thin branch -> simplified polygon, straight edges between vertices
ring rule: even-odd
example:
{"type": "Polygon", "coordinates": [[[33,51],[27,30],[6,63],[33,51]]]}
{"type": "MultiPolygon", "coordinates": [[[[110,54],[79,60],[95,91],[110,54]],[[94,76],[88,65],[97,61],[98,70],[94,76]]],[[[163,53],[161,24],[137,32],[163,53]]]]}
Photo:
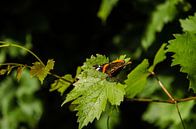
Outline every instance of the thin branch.
{"type": "Polygon", "coordinates": [[[151,74],[155,77],[158,82],[159,85],[169,98],[175,103],[175,99],[174,98],[169,92],[163,84],[159,79],[154,72],[151,72],[151,74]]]}
{"type": "MultiPolygon", "coordinates": [[[[17,67],[21,66],[25,67],[24,66],[28,68],[31,68],[31,66],[25,64],[15,63],[2,63],[4,64],[0,64],[0,66],[13,66],[17,67]]],[[[56,74],[49,72],[49,76],[50,75],[54,77],[62,80],[71,84],[75,83],[73,82],[72,82],[56,74]]]]}
{"type": "Polygon", "coordinates": [[[182,124],[183,129],[185,129],[185,125],[183,120],[178,106],[178,102],[176,101],[175,100],[175,105],[179,116],[182,124]]]}
{"type": "MultiPolygon", "coordinates": [[[[134,102],[144,102],[149,103],[153,102],[162,103],[175,104],[175,102],[173,102],[173,101],[169,99],[170,100],[164,100],[154,99],[140,98],[133,98],[131,99],[126,99],[127,101],[134,102]]],[[[185,98],[179,99],[175,99],[175,100],[177,103],[189,101],[196,100],[196,96],[194,96],[192,97],[185,98]]]]}
{"type": "Polygon", "coordinates": [[[162,88],[162,89],[167,95],[176,106],[176,107],[180,120],[182,124],[183,129],[185,129],[185,125],[182,118],[180,111],[178,107],[178,101],[175,99],[174,98],[169,92],[163,84],[159,79],[154,72],[151,72],[152,76],[153,74],[154,76],[158,82],[160,87],[162,88]]]}
{"type": "Polygon", "coordinates": [[[74,82],[67,80],[64,78],[58,75],[53,73],[49,73],[49,75],[50,75],[57,78],[62,80],[71,84],[75,83],[74,82]]]}
{"type": "Polygon", "coordinates": [[[4,44],[2,45],[0,45],[0,47],[16,47],[24,50],[28,52],[32,55],[44,66],[46,65],[42,62],[42,61],[35,53],[28,49],[20,45],[12,43],[4,42],[5,41],[0,41],[1,44],[4,44]]]}

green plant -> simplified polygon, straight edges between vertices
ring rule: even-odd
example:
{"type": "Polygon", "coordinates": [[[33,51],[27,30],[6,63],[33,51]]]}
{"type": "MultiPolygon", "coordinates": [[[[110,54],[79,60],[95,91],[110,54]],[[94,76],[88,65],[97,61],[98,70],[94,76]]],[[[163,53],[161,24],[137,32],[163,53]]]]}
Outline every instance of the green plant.
{"type": "MultiPolygon", "coordinates": [[[[48,74],[57,78],[51,85],[50,91],[54,91],[57,90],[62,96],[69,87],[73,89],[66,94],[66,97],[62,105],[71,102],[72,110],[77,111],[77,115],[80,129],[92,122],[96,119],[99,120],[101,116],[106,117],[105,120],[108,128],[113,126],[110,120],[118,110],[118,108],[123,101],[155,102],[159,104],[151,103],[142,118],[150,123],[153,123],[161,128],[177,128],[182,127],[191,129],[195,127],[189,124],[195,117],[192,113],[193,111],[195,96],[186,96],[187,88],[186,91],[176,88],[172,89],[172,77],[161,75],[157,75],[156,67],[167,59],[172,61],[170,69],[177,65],[180,67],[180,72],[187,74],[187,78],[189,81],[189,87],[195,92],[196,84],[196,37],[195,31],[196,25],[196,14],[184,20],[180,19],[180,23],[183,30],[181,34],[175,34],[174,39],[162,44],[156,53],[151,64],[148,59],[143,59],[143,61],[130,71],[126,69],[122,70],[117,76],[111,77],[104,73],[96,70],[94,66],[106,64],[110,62],[109,58],[103,55],[97,54],[94,57],[93,55],[84,62],[83,65],[78,67],[76,71],[76,76],[74,77],[70,74],[66,74],[62,77],[51,72],[53,69],[55,63],[53,59],[48,60],[46,65],[38,56],[28,49],[20,45],[9,42],[0,42],[1,43],[0,47],[16,47],[25,50],[34,56],[38,60],[31,65],[12,63],[6,63],[0,64],[6,67],[0,70],[1,75],[9,74],[13,68],[17,68],[17,79],[19,80],[24,69],[30,69],[31,76],[37,77],[42,84],[48,74]],[[156,94],[158,93],[164,93],[164,95],[156,94]],[[145,99],[147,98],[156,98],[154,99],[145,99]],[[179,116],[179,120],[175,118],[179,116]],[[155,111],[160,113],[154,113],[155,111]]],[[[155,40],[156,32],[160,32],[165,24],[171,21],[175,18],[177,11],[177,5],[181,4],[187,7],[187,3],[181,0],[167,0],[166,2],[158,6],[156,11],[152,14],[151,19],[152,19],[148,26],[143,38],[142,39],[142,45],[145,50],[148,50],[155,40]]],[[[109,6],[102,5],[101,10],[108,10],[106,11],[100,11],[98,14],[105,22],[113,6],[118,1],[111,1],[109,6]]],[[[121,55],[118,59],[123,60],[127,63],[131,60],[124,55],[121,55]]],[[[104,5],[107,2],[103,2],[104,5]]]]}

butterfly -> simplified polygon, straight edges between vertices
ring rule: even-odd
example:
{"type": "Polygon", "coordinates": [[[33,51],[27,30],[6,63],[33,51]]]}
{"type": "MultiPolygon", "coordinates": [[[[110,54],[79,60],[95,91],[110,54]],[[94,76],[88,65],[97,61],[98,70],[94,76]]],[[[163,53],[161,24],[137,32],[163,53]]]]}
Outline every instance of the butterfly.
{"type": "Polygon", "coordinates": [[[104,73],[108,74],[109,77],[112,77],[116,75],[124,68],[129,64],[131,64],[130,60],[129,62],[125,62],[125,60],[118,59],[113,61],[112,62],[101,65],[96,65],[94,66],[96,70],[104,73]]]}

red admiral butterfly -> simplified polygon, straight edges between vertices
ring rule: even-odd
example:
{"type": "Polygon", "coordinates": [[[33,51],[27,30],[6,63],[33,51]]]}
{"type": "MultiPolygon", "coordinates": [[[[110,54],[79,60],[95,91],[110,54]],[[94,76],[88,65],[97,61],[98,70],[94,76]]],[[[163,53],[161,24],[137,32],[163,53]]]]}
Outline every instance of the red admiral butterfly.
{"type": "Polygon", "coordinates": [[[94,66],[96,69],[97,70],[104,73],[108,74],[109,77],[113,77],[114,76],[126,66],[126,65],[131,64],[130,60],[129,62],[124,62],[126,61],[118,59],[114,61],[112,61],[112,62],[101,65],[98,65],[94,66]]]}

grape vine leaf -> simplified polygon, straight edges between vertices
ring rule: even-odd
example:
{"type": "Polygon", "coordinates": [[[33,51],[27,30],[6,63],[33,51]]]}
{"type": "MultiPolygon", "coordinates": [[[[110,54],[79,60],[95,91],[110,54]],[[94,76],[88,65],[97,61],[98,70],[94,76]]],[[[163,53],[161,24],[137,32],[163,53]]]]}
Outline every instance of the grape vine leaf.
{"type": "Polygon", "coordinates": [[[79,129],[83,128],[85,126],[90,122],[92,122],[95,118],[98,119],[100,118],[101,114],[105,109],[108,102],[112,105],[120,105],[120,102],[123,101],[125,93],[125,85],[116,82],[112,82],[107,80],[107,74],[98,71],[94,69],[95,62],[98,64],[103,64],[109,61],[104,57],[106,56],[98,55],[97,55],[97,57],[93,56],[85,62],[83,66],[81,67],[83,71],[77,76],[78,81],[73,84],[75,86],[71,92],[67,94],[65,101],[62,103],[64,104],[71,101],[73,102],[70,104],[76,105],[74,109],[77,113],[79,125],[79,129]]]}
{"type": "Polygon", "coordinates": [[[154,59],[153,64],[149,69],[150,72],[154,72],[153,71],[156,65],[165,60],[166,58],[166,54],[165,56],[166,52],[165,50],[164,50],[167,44],[165,43],[164,43],[157,52],[154,59]]]}
{"type": "Polygon", "coordinates": [[[111,12],[114,6],[117,4],[118,0],[102,0],[101,5],[97,14],[100,19],[101,19],[104,23],[111,12]]]}
{"type": "Polygon", "coordinates": [[[147,78],[149,74],[148,70],[149,64],[147,59],[144,59],[141,64],[140,64],[133,70],[128,74],[128,77],[126,81],[125,79],[125,83],[127,86],[125,90],[126,90],[126,97],[128,98],[132,98],[142,91],[144,88],[146,84],[147,80],[147,78]]]}
{"type": "Polygon", "coordinates": [[[156,11],[153,12],[149,23],[143,37],[141,43],[142,41],[142,46],[146,49],[152,44],[155,39],[156,33],[161,31],[165,23],[166,24],[172,21],[175,17],[177,13],[177,10],[176,5],[183,0],[167,0],[162,4],[158,5],[156,11]]]}
{"type": "Polygon", "coordinates": [[[68,87],[74,82],[74,77],[73,79],[71,74],[67,74],[65,75],[61,78],[54,81],[55,82],[51,84],[50,92],[51,91],[55,91],[56,89],[59,93],[60,92],[61,95],[63,95],[63,94],[68,87]],[[68,81],[65,81],[66,79],[68,81]],[[64,78],[65,80],[63,80],[64,78]]]}
{"type": "MultiPolygon", "coordinates": [[[[147,121],[152,124],[154,123],[155,125],[160,127],[160,129],[164,129],[168,127],[170,129],[174,129],[169,127],[171,127],[175,125],[177,125],[181,123],[180,119],[177,112],[175,105],[169,104],[155,103],[157,104],[153,103],[148,107],[147,111],[143,114],[143,120],[147,121]]],[[[194,101],[188,101],[190,102],[183,103],[179,103],[179,109],[181,113],[182,117],[183,121],[184,120],[188,119],[191,114],[191,109],[192,109],[194,105],[194,101]]]]}
{"type": "Polygon", "coordinates": [[[50,61],[49,59],[46,66],[39,62],[37,62],[33,63],[33,67],[32,65],[30,72],[31,76],[35,76],[38,77],[38,78],[41,82],[43,85],[43,81],[48,74],[49,74],[50,70],[52,70],[54,66],[55,60],[54,62],[51,58],[50,61]]]}
{"type": "Polygon", "coordinates": [[[183,19],[180,20],[181,26],[182,27],[184,32],[189,32],[196,33],[196,14],[195,12],[194,16],[189,16],[189,18],[182,20],[183,19]]]}
{"type": "Polygon", "coordinates": [[[191,33],[186,33],[182,34],[178,34],[174,35],[175,37],[175,39],[169,41],[169,43],[167,51],[170,52],[174,53],[172,62],[171,66],[178,65],[182,66],[181,67],[180,71],[188,74],[188,78],[190,82],[190,87],[194,89],[192,90],[196,90],[196,55],[196,35],[191,33]]]}
{"type": "Polygon", "coordinates": [[[88,69],[93,68],[94,65],[101,65],[109,62],[109,59],[105,56],[98,54],[95,55],[97,56],[92,55],[90,59],[86,59],[86,63],[85,61],[83,65],[81,68],[83,70],[84,70],[88,69]]]}

